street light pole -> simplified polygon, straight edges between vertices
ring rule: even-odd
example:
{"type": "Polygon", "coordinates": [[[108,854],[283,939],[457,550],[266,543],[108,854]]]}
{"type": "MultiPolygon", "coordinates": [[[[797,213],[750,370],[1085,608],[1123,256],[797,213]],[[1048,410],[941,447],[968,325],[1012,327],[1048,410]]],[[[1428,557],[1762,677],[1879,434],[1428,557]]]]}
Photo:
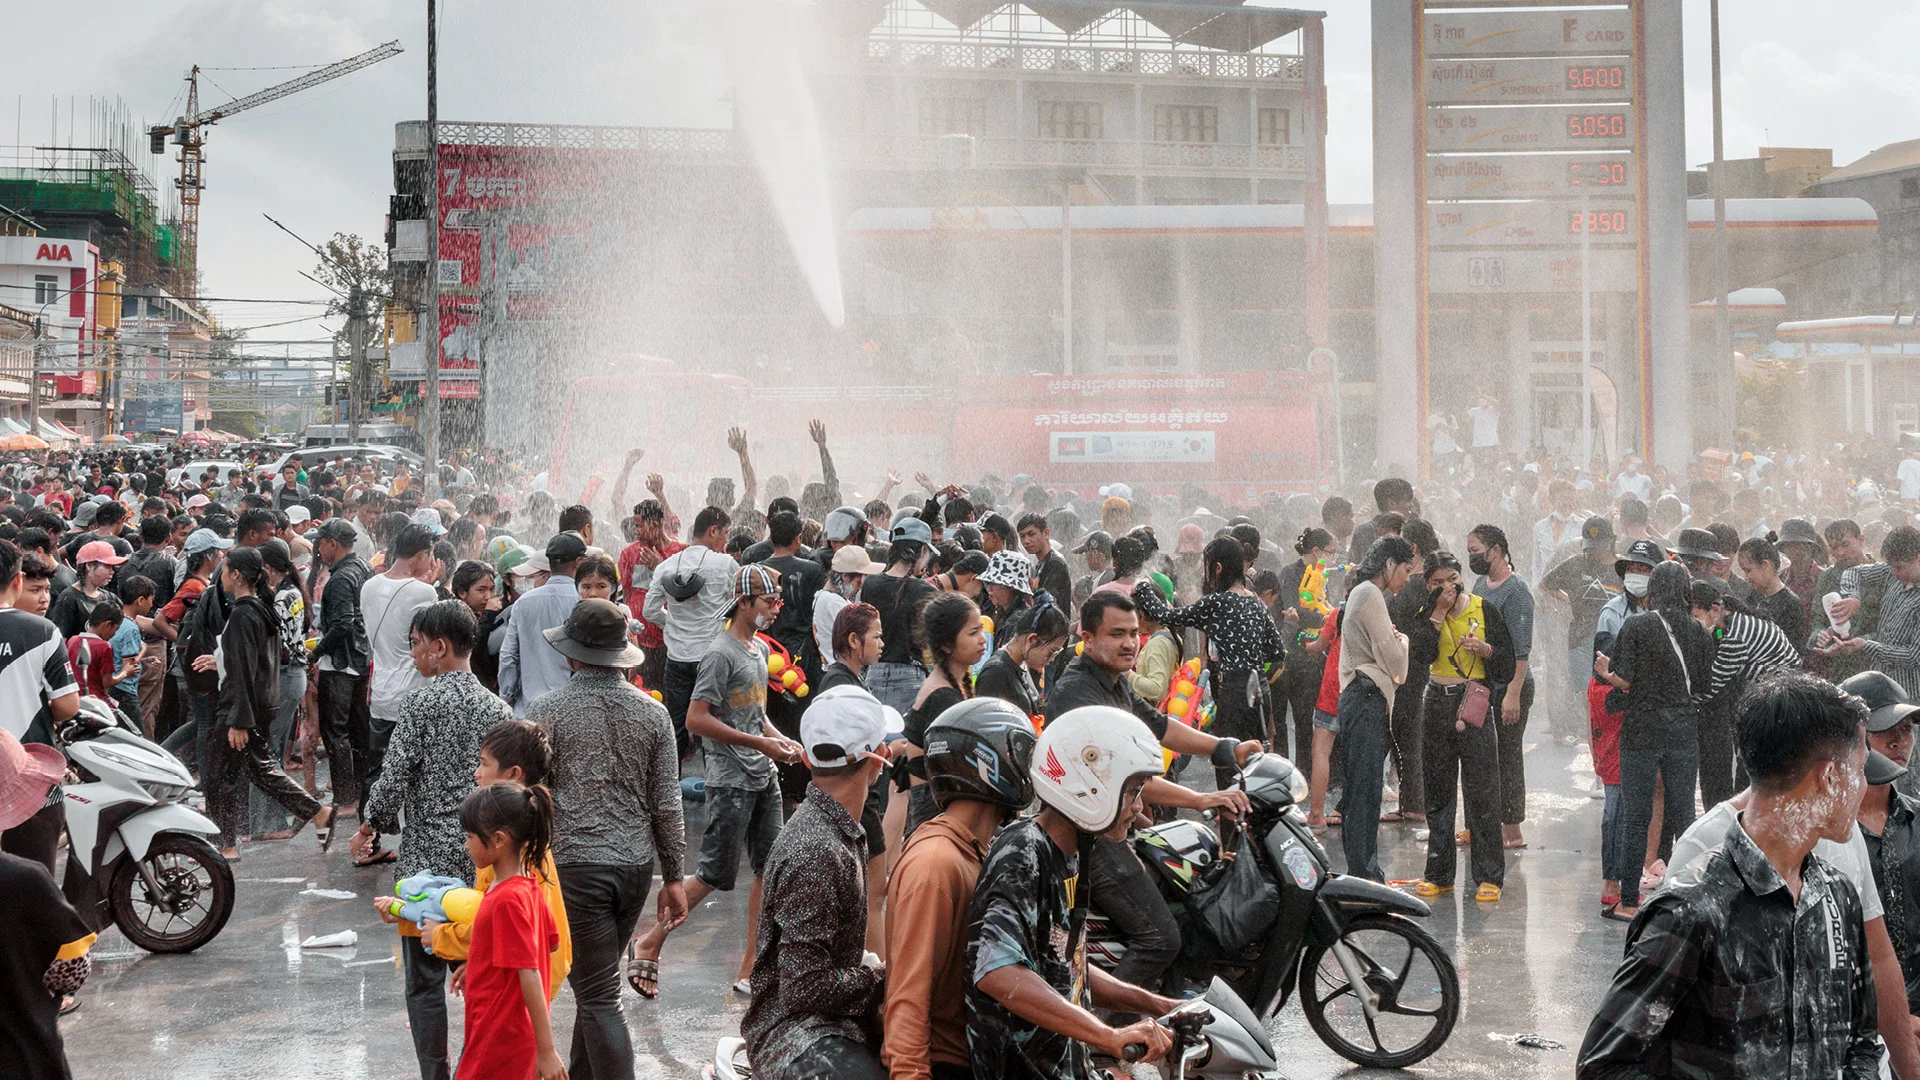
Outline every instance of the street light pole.
{"type": "Polygon", "coordinates": [[[431,500],[439,497],[439,471],[441,432],[441,413],[439,392],[441,344],[439,290],[439,164],[437,122],[437,23],[436,0],[427,0],[427,113],[426,126],[428,186],[426,200],[426,275],[421,330],[424,334],[426,363],[421,417],[424,426],[425,474],[423,479],[427,498],[431,500]]]}
{"type": "Polygon", "coordinates": [[[1735,423],[1734,409],[1736,374],[1733,368],[1728,285],[1728,254],[1727,250],[1719,7],[1719,0],[1710,0],[1710,28],[1713,162],[1710,177],[1714,219],[1715,311],[1715,348],[1716,423],[1715,440],[1730,446],[1735,423]]]}

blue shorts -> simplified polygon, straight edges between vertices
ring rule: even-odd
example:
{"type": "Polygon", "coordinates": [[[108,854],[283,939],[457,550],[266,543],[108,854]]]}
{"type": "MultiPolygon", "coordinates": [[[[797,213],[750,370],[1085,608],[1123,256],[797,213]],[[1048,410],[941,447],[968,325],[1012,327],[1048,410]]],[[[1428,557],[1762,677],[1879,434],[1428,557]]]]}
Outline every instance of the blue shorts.
{"type": "Polygon", "coordinates": [[[715,891],[731,891],[735,884],[741,849],[745,846],[754,877],[760,876],[782,827],[782,796],[778,783],[758,791],[731,787],[706,786],[707,824],[702,838],[696,877],[715,891]]]}
{"type": "Polygon", "coordinates": [[[1312,725],[1316,730],[1323,730],[1337,735],[1341,727],[1337,714],[1324,711],[1316,708],[1313,712],[1312,725]]]}

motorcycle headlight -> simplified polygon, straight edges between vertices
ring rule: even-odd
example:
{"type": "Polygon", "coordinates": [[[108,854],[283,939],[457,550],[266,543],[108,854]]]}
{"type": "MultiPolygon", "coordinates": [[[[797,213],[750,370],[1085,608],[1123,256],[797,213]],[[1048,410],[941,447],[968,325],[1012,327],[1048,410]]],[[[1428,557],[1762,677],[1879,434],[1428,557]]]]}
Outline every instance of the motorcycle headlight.
{"type": "Polygon", "coordinates": [[[158,801],[170,803],[183,801],[191,789],[189,786],[147,781],[139,781],[140,786],[151,796],[158,801]]]}
{"type": "Polygon", "coordinates": [[[1289,791],[1291,799],[1296,806],[1305,805],[1309,797],[1310,790],[1308,780],[1301,770],[1296,767],[1291,773],[1289,780],[1289,791]]]}

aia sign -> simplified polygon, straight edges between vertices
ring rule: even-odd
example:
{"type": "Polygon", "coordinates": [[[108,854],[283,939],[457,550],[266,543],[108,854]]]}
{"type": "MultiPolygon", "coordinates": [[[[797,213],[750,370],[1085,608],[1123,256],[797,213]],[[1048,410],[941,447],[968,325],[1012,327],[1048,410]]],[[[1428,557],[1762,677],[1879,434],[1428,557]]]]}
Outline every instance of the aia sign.
{"type": "Polygon", "coordinates": [[[35,257],[36,261],[57,261],[72,262],[72,257],[69,245],[63,244],[42,243],[39,247],[35,257]]]}

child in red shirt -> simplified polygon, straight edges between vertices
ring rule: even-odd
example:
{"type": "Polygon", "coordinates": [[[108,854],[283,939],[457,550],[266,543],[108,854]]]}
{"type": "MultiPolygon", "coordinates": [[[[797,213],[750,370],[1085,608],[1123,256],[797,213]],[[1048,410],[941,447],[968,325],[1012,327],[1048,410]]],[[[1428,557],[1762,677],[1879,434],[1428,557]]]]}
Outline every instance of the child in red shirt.
{"type": "Polygon", "coordinates": [[[1339,814],[1325,815],[1323,809],[1330,778],[1331,755],[1338,731],[1338,700],[1340,693],[1339,675],[1341,619],[1344,607],[1334,609],[1315,638],[1303,646],[1310,652],[1325,651],[1326,659],[1313,718],[1312,762],[1309,775],[1310,785],[1308,824],[1317,829],[1341,823],[1339,814]]]}
{"type": "Polygon", "coordinates": [[[1619,820],[1621,807],[1619,749],[1623,712],[1608,708],[1608,694],[1617,692],[1612,685],[1597,678],[1589,678],[1587,689],[1591,727],[1591,751],[1593,766],[1605,794],[1601,834],[1603,881],[1601,899],[1603,917],[1619,921],[1631,921],[1615,913],[1621,894],[1621,881],[1639,869],[1627,852],[1628,847],[1619,820]]]}
{"type": "Polygon", "coordinates": [[[465,1041],[457,1074],[458,1080],[556,1080],[566,1073],[555,1047],[548,1012],[551,983],[550,955],[559,946],[559,933],[537,881],[528,871],[544,864],[550,842],[554,803],[548,788],[497,782],[477,790],[462,802],[460,813],[466,848],[477,870],[491,869],[495,876],[475,916],[463,981],[465,1000],[465,1041]]]}
{"type": "Polygon", "coordinates": [[[110,691],[138,668],[116,665],[114,652],[108,638],[122,619],[122,605],[104,597],[89,615],[87,631],[66,641],[69,662],[84,695],[111,702],[110,691]]]}

